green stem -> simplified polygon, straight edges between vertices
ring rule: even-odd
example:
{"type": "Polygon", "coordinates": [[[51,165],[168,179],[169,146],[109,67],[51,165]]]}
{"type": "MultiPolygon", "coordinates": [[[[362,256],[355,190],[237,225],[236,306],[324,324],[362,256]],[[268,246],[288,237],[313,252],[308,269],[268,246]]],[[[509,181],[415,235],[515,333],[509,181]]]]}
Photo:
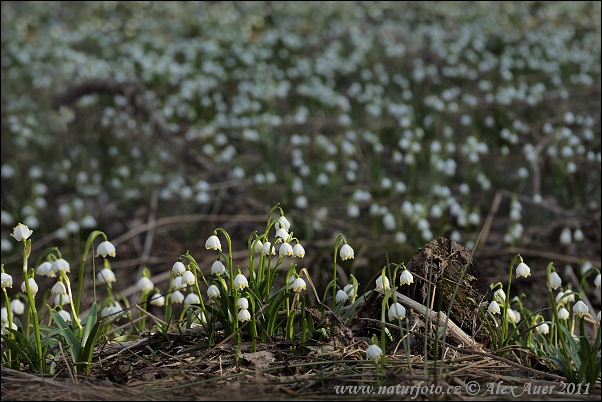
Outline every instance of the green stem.
{"type": "MultiPolygon", "coordinates": [[[[75,315],[79,314],[80,310],[81,297],[83,290],[84,274],[85,270],[85,266],[90,248],[95,238],[102,234],[105,241],[108,241],[107,237],[105,233],[101,231],[93,231],[88,237],[80,266],[80,269],[78,281],[78,291],[76,297],[75,304],[72,305],[75,315]]],[[[96,296],[93,300],[96,301],[96,296]]],[[[92,278],[95,280],[95,277],[92,278]]]]}
{"type": "MultiPolygon", "coordinates": [[[[45,364],[42,348],[37,310],[32,292],[29,283],[27,260],[31,251],[31,240],[24,239],[23,266],[23,272],[24,276],[29,307],[32,314],[34,330],[34,336],[37,352],[40,373],[45,373],[45,364]]],[[[11,307],[7,306],[7,310],[11,307]]]]}

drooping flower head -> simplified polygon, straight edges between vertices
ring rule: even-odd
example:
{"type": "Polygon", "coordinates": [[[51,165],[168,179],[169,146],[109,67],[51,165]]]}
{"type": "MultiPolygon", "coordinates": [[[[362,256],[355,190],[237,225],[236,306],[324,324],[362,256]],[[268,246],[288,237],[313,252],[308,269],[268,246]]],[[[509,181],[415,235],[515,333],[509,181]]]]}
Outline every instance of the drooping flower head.
{"type": "Polygon", "coordinates": [[[341,259],[344,261],[348,259],[353,259],[354,257],[354,251],[351,246],[349,246],[346,242],[341,248],[340,253],[341,259]]]}
{"type": "Polygon", "coordinates": [[[292,287],[295,292],[299,293],[303,290],[306,290],[306,283],[302,278],[298,278],[293,282],[292,287]]]}
{"type": "Polygon", "coordinates": [[[393,303],[390,307],[388,313],[388,317],[390,321],[395,321],[399,319],[404,319],[406,315],[406,310],[404,306],[399,303],[393,303]]]}
{"type": "Polygon", "coordinates": [[[338,290],[336,294],[336,303],[340,303],[339,302],[348,300],[349,296],[344,290],[338,290]]]}
{"type": "Polygon", "coordinates": [[[70,271],[70,265],[65,259],[61,258],[59,258],[52,263],[51,268],[49,272],[49,276],[52,277],[61,272],[69,273],[70,271]]]}
{"type": "Polygon", "coordinates": [[[116,255],[116,251],[115,247],[111,242],[107,241],[103,241],[98,245],[97,250],[96,256],[101,256],[105,259],[107,255],[113,257],[117,256],[116,255]]]}
{"type": "Polygon", "coordinates": [[[376,280],[376,290],[386,290],[390,289],[390,285],[389,281],[387,277],[380,274],[376,280]]]}
{"type": "Polygon", "coordinates": [[[97,275],[97,279],[100,281],[103,281],[109,284],[116,282],[116,278],[114,273],[111,269],[107,268],[103,268],[97,275]]]}
{"type": "Polygon", "coordinates": [[[138,281],[137,284],[138,290],[142,291],[142,292],[151,290],[154,288],[154,284],[150,278],[142,276],[138,281]]]}
{"type": "Polygon", "coordinates": [[[588,306],[583,302],[584,301],[578,300],[573,307],[573,311],[578,317],[582,317],[588,314],[589,310],[588,306]]]}
{"type": "Polygon", "coordinates": [[[1,286],[3,289],[8,288],[12,288],[13,281],[12,276],[8,274],[3,272],[2,274],[1,272],[1,276],[0,283],[1,281],[1,286]]]}
{"type": "Polygon", "coordinates": [[[206,249],[208,250],[210,249],[222,251],[222,248],[221,243],[218,237],[215,234],[210,236],[207,240],[205,244],[206,249]]]}
{"type": "Polygon", "coordinates": [[[293,250],[292,246],[288,243],[284,243],[280,246],[279,253],[279,254],[281,257],[286,256],[292,257],[293,255],[293,250]]]}
{"type": "MultiPolygon", "coordinates": [[[[35,297],[38,291],[38,286],[33,277],[28,279],[29,287],[33,296],[35,297]]],[[[23,282],[22,281],[21,290],[23,293],[27,293],[26,284],[27,283],[23,282]]]]}
{"type": "Polygon", "coordinates": [[[178,262],[175,262],[172,268],[174,275],[179,276],[183,275],[186,271],[186,266],[180,261],[176,261],[178,262]]]}
{"type": "Polygon", "coordinates": [[[237,303],[238,308],[243,309],[248,309],[249,305],[248,299],[241,297],[242,298],[238,298],[237,303]]]}
{"type": "Polygon", "coordinates": [[[305,251],[303,247],[302,247],[300,243],[297,243],[293,248],[293,256],[303,258],[305,255],[305,251]]]}
{"type": "Polygon", "coordinates": [[[536,331],[541,334],[548,334],[549,332],[549,326],[546,322],[540,324],[536,327],[536,331]]]}
{"type": "Polygon", "coordinates": [[[500,308],[498,304],[494,299],[489,305],[488,307],[488,311],[493,314],[499,314],[500,312],[500,308]]]}
{"type": "Polygon", "coordinates": [[[561,286],[562,282],[562,280],[560,276],[555,272],[551,272],[549,277],[549,281],[548,286],[554,290],[555,290],[561,286]]]}
{"type": "Polygon", "coordinates": [[[219,288],[215,285],[210,285],[208,289],[207,290],[207,296],[210,298],[215,298],[220,297],[220,293],[219,288]]]}
{"type": "Polygon", "coordinates": [[[525,277],[525,278],[531,275],[530,268],[523,262],[522,262],[517,266],[516,271],[516,277],[525,277]]]}
{"type": "Polygon", "coordinates": [[[235,277],[234,282],[234,287],[240,291],[247,287],[248,287],[248,282],[245,276],[241,274],[239,274],[235,277]]]}
{"type": "Polygon", "coordinates": [[[251,320],[251,316],[250,312],[246,309],[241,309],[238,314],[238,320],[241,321],[249,321],[251,320]]]}
{"type": "Polygon", "coordinates": [[[413,280],[413,276],[410,271],[406,269],[405,271],[404,269],[400,276],[400,283],[401,285],[405,284],[409,284],[408,285],[414,282],[413,280]]]}
{"type": "Polygon", "coordinates": [[[382,354],[382,350],[379,346],[375,345],[370,345],[366,350],[366,355],[368,359],[373,360],[377,360],[382,354]]]}
{"type": "Polygon", "coordinates": [[[211,272],[212,274],[221,275],[225,273],[226,269],[224,265],[220,260],[216,260],[212,265],[211,268],[211,272]]]}

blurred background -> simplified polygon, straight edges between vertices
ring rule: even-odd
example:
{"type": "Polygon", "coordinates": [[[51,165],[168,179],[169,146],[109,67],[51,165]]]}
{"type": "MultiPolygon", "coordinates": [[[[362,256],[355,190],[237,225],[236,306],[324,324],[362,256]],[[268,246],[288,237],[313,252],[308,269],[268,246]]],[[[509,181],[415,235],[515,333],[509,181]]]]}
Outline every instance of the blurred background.
{"type": "MultiPolygon", "coordinates": [[[[248,265],[247,240],[252,231],[264,232],[269,208],[279,203],[306,252],[305,258],[291,261],[308,269],[317,287],[332,279],[332,250],[336,236],[343,232],[357,258],[340,263],[340,286],[354,273],[363,289],[386,263],[408,262],[417,249],[436,236],[445,236],[472,249],[489,215],[491,219],[474,254],[492,283],[506,280],[511,259],[519,251],[533,272],[523,283],[525,293],[541,284],[549,261],[560,270],[569,265],[579,280],[591,266],[600,267],[601,156],[600,117],[600,2],[2,2],[1,258],[6,270],[18,280],[23,249],[8,235],[19,221],[34,230],[31,266],[46,247],[58,246],[76,275],[87,237],[95,229],[104,231],[117,247],[117,258],[110,260],[118,280],[113,287],[131,296],[144,266],[152,270],[156,286],[166,292],[169,269],[188,249],[207,274],[217,254],[204,250],[204,242],[217,226],[226,228],[234,242],[235,265],[248,265]]],[[[40,287],[51,288],[51,278],[40,278],[40,287]]],[[[600,310],[600,291],[589,296],[600,310]]]]}

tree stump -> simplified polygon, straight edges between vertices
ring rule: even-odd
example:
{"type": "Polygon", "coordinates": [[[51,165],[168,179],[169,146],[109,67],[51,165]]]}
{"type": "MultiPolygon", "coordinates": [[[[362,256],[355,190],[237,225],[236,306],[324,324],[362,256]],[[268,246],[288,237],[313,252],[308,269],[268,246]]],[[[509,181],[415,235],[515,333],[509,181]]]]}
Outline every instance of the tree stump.
{"type": "Polygon", "coordinates": [[[404,294],[426,306],[430,306],[435,311],[442,311],[446,313],[451,303],[454,290],[459,282],[457,293],[450,311],[449,318],[476,340],[487,347],[492,342],[487,328],[478,312],[478,304],[486,307],[488,299],[489,285],[477,261],[471,258],[471,251],[460,244],[443,237],[439,237],[420,248],[406,266],[414,276],[414,284],[401,286],[400,293],[404,294]],[[431,277],[430,290],[430,295],[432,302],[427,301],[429,293],[429,268],[431,277]]]}

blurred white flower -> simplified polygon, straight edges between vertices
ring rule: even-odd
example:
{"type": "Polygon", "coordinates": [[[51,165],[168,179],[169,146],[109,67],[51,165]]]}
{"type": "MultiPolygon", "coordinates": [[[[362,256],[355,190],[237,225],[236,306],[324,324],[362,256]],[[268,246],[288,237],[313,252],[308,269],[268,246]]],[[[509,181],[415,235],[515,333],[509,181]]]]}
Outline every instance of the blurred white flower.
{"type": "Polygon", "coordinates": [[[370,345],[366,350],[366,355],[368,359],[373,360],[377,360],[382,354],[382,350],[379,346],[375,345],[370,345]]]}
{"type": "Polygon", "coordinates": [[[406,315],[406,310],[404,306],[399,303],[393,303],[390,307],[388,313],[388,317],[390,321],[395,321],[399,319],[404,319],[406,315]]]}

